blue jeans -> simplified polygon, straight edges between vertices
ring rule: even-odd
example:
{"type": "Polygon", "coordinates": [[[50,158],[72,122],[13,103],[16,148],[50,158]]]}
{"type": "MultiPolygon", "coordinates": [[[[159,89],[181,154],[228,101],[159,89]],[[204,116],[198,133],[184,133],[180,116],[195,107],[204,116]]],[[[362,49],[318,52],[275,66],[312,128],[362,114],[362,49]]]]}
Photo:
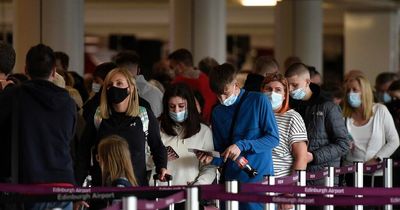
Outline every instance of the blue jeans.
{"type": "Polygon", "coordinates": [[[42,203],[37,203],[25,204],[25,210],[51,210],[55,208],[65,210],[72,210],[73,208],[73,202],[40,202],[42,203]]]}

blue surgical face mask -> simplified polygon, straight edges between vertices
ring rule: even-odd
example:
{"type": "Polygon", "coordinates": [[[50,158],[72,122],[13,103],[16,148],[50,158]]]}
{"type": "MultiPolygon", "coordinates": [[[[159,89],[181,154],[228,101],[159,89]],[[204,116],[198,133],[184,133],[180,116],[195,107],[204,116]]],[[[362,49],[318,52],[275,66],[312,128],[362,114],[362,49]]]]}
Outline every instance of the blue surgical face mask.
{"type": "Polygon", "coordinates": [[[231,95],[231,96],[227,98],[222,102],[221,103],[225,106],[230,106],[235,103],[236,100],[238,96],[234,94],[231,95]]]}
{"type": "Polygon", "coordinates": [[[382,99],[384,103],[389,103],[392,99],[390,95],[386,92],[384,92],[382,96],[382,99]]]}
{"type": "Polygon", "coordinates": [[[296,100],[301,100],[305,97],[306,93],[304,89],[302,88],[298,88],[298,89],[291,91],[290,94],[291,97],[296,100]]]}
{"type": "Polygon", "coordinates": [[[356,108],[360,107],[362,103],[361,98],[361,93],[353,92],[352,91],[348,93],[348,102],[351,107],[356,108]]]}
{"type": "Polygon", "coordinates": [[[268,97],[271,103],[271,105],[274,111],[278,109],[282,106],[283,99],[283,95],[275,92],[265,92],[265,93],[268,97]]]}
{"type": "Polygon", "coordinates": [[[182,111],[177,113],[172,111],[169,111],[169,115],[173,121],[179,123],[184,122],[187,118],[187,114],[186,110],[184,110],[182,111]]]}

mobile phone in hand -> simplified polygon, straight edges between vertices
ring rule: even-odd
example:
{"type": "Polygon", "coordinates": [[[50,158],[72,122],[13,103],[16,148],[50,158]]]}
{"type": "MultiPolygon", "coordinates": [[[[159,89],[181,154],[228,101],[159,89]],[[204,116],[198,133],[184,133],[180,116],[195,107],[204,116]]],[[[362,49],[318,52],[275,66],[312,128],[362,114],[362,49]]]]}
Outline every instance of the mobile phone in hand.
{"type": "Polygon", "coordinates": [[[167,153],[168,157],[168,161],[171,161],[179,158],[179,156],[174,149],[170,146],[166,146],[167,153]]]}

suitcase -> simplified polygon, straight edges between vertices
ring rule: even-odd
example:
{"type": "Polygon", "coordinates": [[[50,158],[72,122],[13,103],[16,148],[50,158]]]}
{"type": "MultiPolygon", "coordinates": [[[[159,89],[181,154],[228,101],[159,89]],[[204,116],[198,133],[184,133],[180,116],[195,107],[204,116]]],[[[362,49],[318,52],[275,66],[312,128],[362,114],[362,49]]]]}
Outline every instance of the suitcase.
{"type": "MultiPolygon", "coordinates": [[[[172,186],[172,179],[173,179],[172,175],[167,174],[165,175],[166,181],[168,186],[172,186]]],[[[155,187],[159,186],[160,179],[159,178],[159,174],[154,174],[153,177],[154,182],[154,186],[157,186],[155,187]]],[[[170,210],[174,210],[174,204],[170,204],[168,208],[170,210]]],[[[158,199],[159,198],[155,199],[158,200],[158,199]]]]}

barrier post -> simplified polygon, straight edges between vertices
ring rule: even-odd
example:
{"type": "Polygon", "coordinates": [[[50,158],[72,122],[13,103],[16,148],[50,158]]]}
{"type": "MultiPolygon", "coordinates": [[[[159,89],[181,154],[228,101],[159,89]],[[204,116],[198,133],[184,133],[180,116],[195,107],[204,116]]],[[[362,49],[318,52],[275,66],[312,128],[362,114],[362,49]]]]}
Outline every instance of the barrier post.
{"type": "MultiPolygon", "coordinates": [[[[265,210],[275,210],[276,208],[276,204],[272,203],[266,203],[264,207],[265,210]]],[[[268,185],[271,186],[275,185],[275,177],[273,176],[266,176],[266,178],[268,181],[268,185]]],[[[276,194],[273,192],[267,192],[266,195],[269,196],[273,196],[276,194]]]]}
{"type": "MultiPolygon", "coordinates": [[[[325,177],[325,186],[328,187],[332,187],[334,186],[334,182],[335,174],[334,167],[331,166],[329,167],[324,168],[328,170],[328,175],[329,176],[325,177]]],[[[334,206],[332,205],[326,205],[325,207],[324,205],[324,210],[333,210],[334,208],[334,206]]],[[[331,198],[333,198],[333,196],[332,194],[328,194],[327,196],[326,194],[326,197],[331,198]]]]}
{"type": "MultiPolygon", "coordinates": [[[[354,162],[356,170],[355,172],[354,181],[354,187],[359,188],[363,188],[363,162],[354,162]]],[[[354,205],[354,210],[363,210],[363,206],[361,205],[356,205],[355,207],[354,205]]],[[[357,195],[354,197],[362,197],[362,195],[357,195]]]]}
{"type": "MultiPolygon", "coordinates": [[[[227,193],[237,194],[239,190],[238,182],[237,180],[233,180],[231,181],[226,181],[225,184],[225,189],[227,193]]],[[[237,201],[226,201],[226,210],[239,210],[239,202],[237,201]]]]}
{"type": "Polygon", "coordinates": [[[199,202],[198,197],[199,199],[198,192],[198,188],[196,187],[191,187],[186,189],[186,198],[187,196],[185,207],[186,210],[199,210],[199,202]]]}
{"type": "Polygon", "coordinates": [[[125,210],[137,210],[137,198],[134,196],[131,196],[127,197],[123,197],[122,202],[122,209],[125,210]]]}
{"type": "MultiPolygon", "coordinates": [[[[298,179],[297,186],[304,186],[302,187],[306,186],[306,171],[304,170],[299,170],[297,171],[298,175],[298,179]]],[[[302,204],[297,204],[296,206],[296,210],[304,210],[306,209],[306,205],[302,204]]],[[[305,197],[305,194],[298,194],[298,197],[305,197]]]]}
{"type": "MultiPolygon", "coordinates": [[[[384,158],[384,187],[387,188],[392,188],[393,186],[393,160],[389,158],[384,158]]],[[[385,205],[385,210],[393,210],[393,206],[391,205],[385,205]]]]}
{"type": "MultiPolygon", "coordinates": [[[[215,168],[216,172],[216,183],[219,184],[220,184],[220,178],[221,174],[219,169],[221,168],[217,167],[215,168]]],[[[217,209],[220,209],[220,200],[216,199],[215,201],[215,205],[217,209]]]]}

